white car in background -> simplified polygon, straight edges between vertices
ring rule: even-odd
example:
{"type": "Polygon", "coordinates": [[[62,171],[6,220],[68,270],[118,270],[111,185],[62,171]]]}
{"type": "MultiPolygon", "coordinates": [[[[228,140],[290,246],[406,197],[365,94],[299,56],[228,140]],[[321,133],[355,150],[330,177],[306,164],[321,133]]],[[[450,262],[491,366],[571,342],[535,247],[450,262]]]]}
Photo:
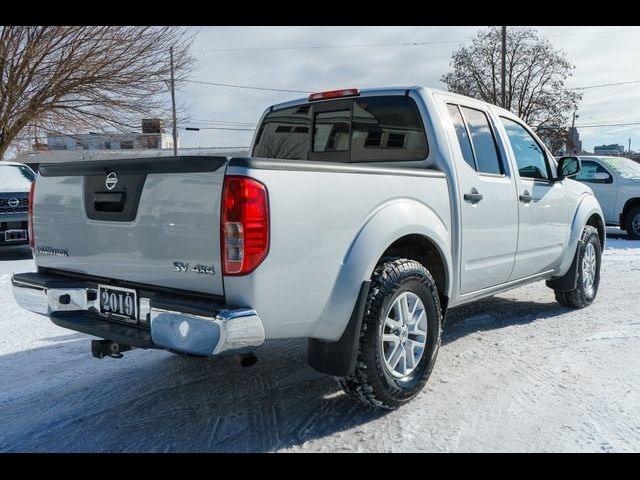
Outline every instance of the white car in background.
{"type": "Polygon", "coordinates": [[[608,226],[618,226],[626,231],[630,238],[640,238],[640,164],[630,159],[621,157],[591,156],[581,156],[582,169],[575,178],[591,187],[601,206],[608,226]]]}
{"type": "Polygon", "coordinates": [[[34,172],[25,164],[3,161],[0,164],[0,246],[25,244],[29,242],[28,233],[28,212],[30,187],[36,176],[34,172]]]}

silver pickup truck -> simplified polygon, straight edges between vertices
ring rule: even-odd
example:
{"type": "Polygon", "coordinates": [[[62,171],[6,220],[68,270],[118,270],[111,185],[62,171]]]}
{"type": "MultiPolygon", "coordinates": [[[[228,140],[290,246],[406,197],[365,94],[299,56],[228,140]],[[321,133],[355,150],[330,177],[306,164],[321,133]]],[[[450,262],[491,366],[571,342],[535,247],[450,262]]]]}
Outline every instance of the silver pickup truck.
{"type": "Polygon", "coordinates": [[[345,391],[368,406],[394,409],[418,395],[433,369],[440,343],[441,329],[448,309],[535,281],[546,280],[561,305],[582,308],[595,301],[606,228],[601,208],[589,188],[568,178],[580,172],[580,160],[573,156],[556,161],[532,131],[512,113],[474,99],[419,87],[362,90],[350,89],[326,92],[267,108],[258,125],[249,158],[182,156],[41,165],[33,193],[32,234],[37,272],[13,275],[14,298],[26,309],[50,317],[55,324],[102,338],[92,343],[94,357],[118,356],[133,347],[162,349],[200,357],[235,352],[244,366],[256,362],[255,349],[269,339],[308,338],[308,362],[317,370],[337,377],[345,391]]]}

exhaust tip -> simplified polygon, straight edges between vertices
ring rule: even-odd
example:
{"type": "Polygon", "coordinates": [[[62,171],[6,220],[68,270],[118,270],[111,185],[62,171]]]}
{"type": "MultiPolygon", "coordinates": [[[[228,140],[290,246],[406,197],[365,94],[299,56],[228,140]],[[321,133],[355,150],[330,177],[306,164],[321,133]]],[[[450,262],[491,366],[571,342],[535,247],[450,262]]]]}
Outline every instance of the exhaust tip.
{"type": "Polygon", "coordinates": [[[240,364],[243,368],[246,368],[254,366],[258,361],[258,357],[253,353],[250,353],[246,354],[239,354],[236,356],[240,364]]]}

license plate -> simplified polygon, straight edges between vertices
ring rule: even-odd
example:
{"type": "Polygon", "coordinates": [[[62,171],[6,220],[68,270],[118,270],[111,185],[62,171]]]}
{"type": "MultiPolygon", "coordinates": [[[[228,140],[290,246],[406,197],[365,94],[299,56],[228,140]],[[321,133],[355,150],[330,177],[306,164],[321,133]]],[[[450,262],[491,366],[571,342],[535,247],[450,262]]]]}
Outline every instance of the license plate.
{"type": "Polygon", "coordinates": [[[138,316],[138,309],[137,292],[134,290],[110,286],[98,285],[99,303],[99,310],[100,314],[118,317],[132,323],[137,322],[138,316]]]}
{"type": "Polygon", "coordinates": [[[23,241],[27,240],[27,231],[25,230],[6,230],[4,233],[4,238],[5,242],[18,241],[23,241]]]}

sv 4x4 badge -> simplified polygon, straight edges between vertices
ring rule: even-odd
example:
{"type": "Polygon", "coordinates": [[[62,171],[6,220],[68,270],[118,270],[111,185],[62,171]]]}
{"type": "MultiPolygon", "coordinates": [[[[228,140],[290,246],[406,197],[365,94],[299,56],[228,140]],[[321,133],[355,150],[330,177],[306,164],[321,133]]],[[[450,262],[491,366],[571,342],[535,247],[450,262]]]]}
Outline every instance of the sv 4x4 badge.
{"type": "Polygon", "coordinates": [[[211,275],[215,275],[215,270],[213,265],[205,265],[197,263],[190,268],[190,264],[186,262],[173,261],[174,271],[179,272],[188,272],[189,270],[195,273],[202,274],[211,275]]]}

